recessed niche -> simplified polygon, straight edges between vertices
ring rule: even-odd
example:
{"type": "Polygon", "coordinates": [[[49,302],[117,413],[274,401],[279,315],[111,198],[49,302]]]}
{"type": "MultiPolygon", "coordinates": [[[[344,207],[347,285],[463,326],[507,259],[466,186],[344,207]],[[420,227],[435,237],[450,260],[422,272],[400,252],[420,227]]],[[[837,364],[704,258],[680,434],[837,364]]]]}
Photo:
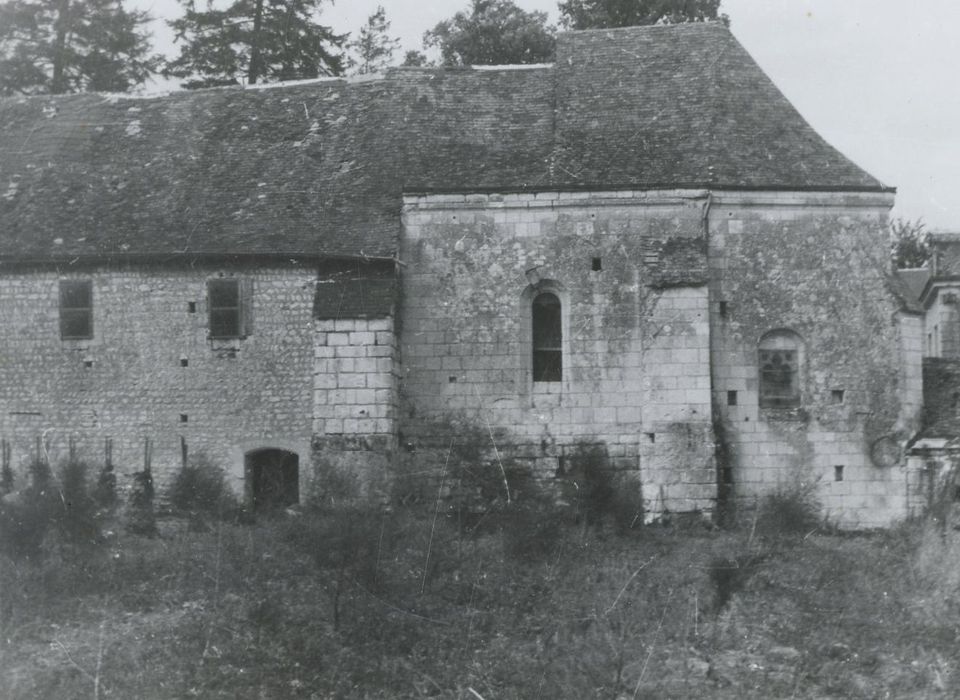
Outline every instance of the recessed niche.
{"type": "Polygon", "coordinates": [[[650,443],[655,443],[656,437],[655,433],[649,432],[647,433],[645,433],[645,434],[647,438],[650,443]]]}
{"type": "Polygon", "coordinates": [[[180,366],[183,367],[188,367],[189,363],[189,362],[188,358],[184,357],[180,359],[180,366]]]}
{"type": "Polygon", "coordinates": [[[844,480],[844,465],[834,465],[834,480],[838,482],[844,480]]]}
{"type": "Polygon", "coordinates": [[[188,313],[196,313],[196,302],[192,301],[187,303],[187,307],[188,313]]]}
{"type": "Polygon", "coordinates": [[[845,390],[841,389],[835,389],[831,391],[831,400],[833,404],[840,404],[844,403],[845,390]]]}
{"type": "Polygon", "coordinates": [[[179,422],[182,423],[187,423],[188,421],[188,414],[182,413],[179,416],[179,422]]]}
{"type": "Polygon", "coordinates": [[[596,272],[602,270],[602,259],[599,257],[592,257],[591,267],[592,271],[596,272]]]}

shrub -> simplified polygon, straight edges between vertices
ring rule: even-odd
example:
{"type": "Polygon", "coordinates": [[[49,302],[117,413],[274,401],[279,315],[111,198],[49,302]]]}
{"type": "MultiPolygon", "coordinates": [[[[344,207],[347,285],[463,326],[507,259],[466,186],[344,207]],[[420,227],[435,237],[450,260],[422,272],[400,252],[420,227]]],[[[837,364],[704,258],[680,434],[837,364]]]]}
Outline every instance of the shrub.
{"type": "Polygon", "coordinates": [[[99,507],[104,510],[111,510],[117,504],[116,477],[112,464],[108,463],[104,464],[99,474],[93,495],[94,500],[99,507]]]}
{"type": "Polygon", "coordinates": [[[134,473],[132,477],[133,481],[127,514],[127,529],[134,534],[153,536],[157,534],[156,522],[154,508],[154,488],[151,470],[147,468],[142,471],[134,473]]]}
{"type": "Polygon", "coordinates": [[[12,493],[15,487],[15,476],[9,464],[4,464],[0,473],[0,497],[12,493]]]}
{"type": "Polygon", "coordinates": [[[88,465],[83,461],[71,460],[62,465],[60,472],[60,497],[56,504],[56,521],[57,529],[63,541],[75,544],[95,544],[100,538],[100,529],[97,520],[97,504],[88,491],[87,482],[88,465]]]}
{"type": "Polygon", "coordinates": [[[168,493],[169,502],[176,510],[201,519],[206,516],[220,518],[234,514],[238,505],[236,499],[227,485],[223,470],[201,453],[191,458],[190,464],[185,465],[177,474],[170,486],[168,493]]]}
{"type": "Polygon", "coordinates": [[[818,529],[822,525],[821,508],[816,496],[814,484],[798,484],[793,486],[780,489],[763,497],[756,515],[756,530],[758,534],[772,537],[806,535],[818,529]]]}
{"type": "Polygon", "coordinates": [[[6,553],[15,558],[31,558],[40,556],[46,535],[56,516],[59,496],[55,489],[50,468],[44,461],[37,459],[29,465],[30,485],[21,492],[16,500],[0,504],[0,545],[6,553]]]}

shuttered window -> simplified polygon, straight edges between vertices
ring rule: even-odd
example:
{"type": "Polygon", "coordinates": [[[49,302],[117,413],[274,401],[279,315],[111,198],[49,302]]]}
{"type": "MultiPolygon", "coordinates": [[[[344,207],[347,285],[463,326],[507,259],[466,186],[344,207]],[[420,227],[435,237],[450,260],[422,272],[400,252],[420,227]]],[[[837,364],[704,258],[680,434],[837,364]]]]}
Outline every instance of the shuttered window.
{"type": "Polygon", "coordinates": [[[91,339],[93,335],[93,311],[92,280],[61,280],[59,288],[60,334],[62,339],[91,339]]]}
{"type": "Polygon", "coordinates": [[[207,290],[209,318],[209,334],[211,338],[219,339],[242,338],[252,334],[253,287],[251,279],[226,278],[208,281],[207,290]]]}

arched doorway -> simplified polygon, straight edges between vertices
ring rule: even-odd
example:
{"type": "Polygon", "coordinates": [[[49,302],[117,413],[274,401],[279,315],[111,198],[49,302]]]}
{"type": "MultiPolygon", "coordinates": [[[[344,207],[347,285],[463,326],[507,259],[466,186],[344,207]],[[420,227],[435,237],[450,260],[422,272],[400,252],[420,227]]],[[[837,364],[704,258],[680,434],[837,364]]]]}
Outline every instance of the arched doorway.
{"type": "Polygon", "coordinates": [[[262,511],[287,507],[299,503],[299,458],[296,453],[277,448],[265,448],[246,452],[245,457],[245,470],[248,493],[254,509],[262,511]]]}

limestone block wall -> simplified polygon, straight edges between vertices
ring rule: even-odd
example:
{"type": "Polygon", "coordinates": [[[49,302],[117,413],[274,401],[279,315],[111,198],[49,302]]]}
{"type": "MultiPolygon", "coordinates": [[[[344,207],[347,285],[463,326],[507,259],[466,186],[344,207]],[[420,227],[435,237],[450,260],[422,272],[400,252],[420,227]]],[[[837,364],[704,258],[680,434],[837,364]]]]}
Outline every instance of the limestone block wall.
{"type": "Polygon", "coordinates": [[[399,363],[393,317],[367,319],[323,319],[316,322],[313,407],[313,452],[317,466],[316,481],[310,488],[321,497],[336,491],[338,496],[382,498],[386,495],[396,449],[397,391],[399,363]]]}
{"type": "Polygon", "coordinates": [[[884,226],[892,196],[883,194],[779,193],[717,193],[710,212],[711,317],[714,408],[722,441],[721,474],[725,489],[744,506],[776,488],[811,488],[832,520],[848,527],[882,526],[906,515],[906,478],[902,448],[919,427],[920,408],[918,319],[899,312],[901,302],[889,291],[884,226]],[[789,408],[762,408],[759,394],[758,345],[766,332],[787,328],[802,338],[799,373],[800,404],[789,408]]]}
{"type": "Polygon", "coordinates": [[[238,493],[244,490],[244,452],[262,447],[276,447],[298,452],[302,465],[308,460],[311,430],[314,327],[312,313],[316,270],[307,265],[251,265],[194,261],[190,264],[75,267],[3,271],[0,277],[0,390],[0,436],[11,444],[12,467],[21,472],[34,454],[38,435],[53,464],[66,458],[72,441],[78,456],[97,468],[104,462],[106,439],[112,442],[112,458],[123,484],[127,475],[143,468],[148,440],[153,472],[161,490],[181,464],[185,446],[189,455],[201,451],[227,470],[238,493]],[[205,283],[222,277],[248,280],[252,303],[252,327],[243,339],[210,340],[205,283]],[[59,283],[60,279],[86,279],[92,282],[94,338],[87,340],[61,340],[59,328],[59,283]]]}
{"type": "Polygon", "coordinates": [[[405,201],[401,258],[404,264],[400,343],[403,360],[400,389],[401,460],[408,471],[440,471],[451,444],[472,439],[481,451],[489,449],[492,435],[502,459],[522,463],[543,478],[562,473],[572,454],[586,446],[600,446],[611,468],[629,476],[650,517],[664,511],[712,511],[716,491],[711,420],[705,244],[701,219],[706,198],[703,192],[625,192],[410,196],[405,201]],[[543,290],[555,294],[561,303],[563,368],[561,381],[532,381],[532,299],[543,290]]]}

